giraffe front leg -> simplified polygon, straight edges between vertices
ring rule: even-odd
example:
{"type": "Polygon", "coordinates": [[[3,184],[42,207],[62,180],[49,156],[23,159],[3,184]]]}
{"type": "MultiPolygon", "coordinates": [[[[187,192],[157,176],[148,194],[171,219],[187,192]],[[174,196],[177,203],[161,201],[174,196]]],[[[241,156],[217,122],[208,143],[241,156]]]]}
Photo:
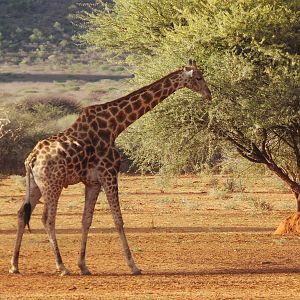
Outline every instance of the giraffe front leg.
{"type": "Polygon", "coordinates": [[[117,221],[115,219],[115,225],[120,237],[123,249],[127,262],[127,263],[130,268],[133,275],[139,275],[141,274],[141,270],[137,267],[131,253],[127,240],[124,230],[123,225],[122,216],[121,218],[119,217],[117,221]]]}
{"type": "Polygon", "coordinates": [[[85,261],[86,251],[86,247],[89,229],[92,223],[92,220],[95,206],[101,187],[99,186],[86,186],[85,189],[85,202],[84,211],[82,219],[82,237],[81,246],[80,257],[78,263],[79,268],[81,269],[81,273],[84,275],[91,275],[91,273],[87,267],[85,261]]]}
{"type": "Polygon", "coordinates": [[[140,275],[141,271],[136,265],[132,256],[123,227],[123,220],[120,208],[118,194],[118,187],[117,176],[113,176],[111,177],[105,178],[103,186],[105,190],[110,207],[113,217],[116,229],[117,229],[125,256],[127,263],[130,268],[133,275],[140,275]]]}

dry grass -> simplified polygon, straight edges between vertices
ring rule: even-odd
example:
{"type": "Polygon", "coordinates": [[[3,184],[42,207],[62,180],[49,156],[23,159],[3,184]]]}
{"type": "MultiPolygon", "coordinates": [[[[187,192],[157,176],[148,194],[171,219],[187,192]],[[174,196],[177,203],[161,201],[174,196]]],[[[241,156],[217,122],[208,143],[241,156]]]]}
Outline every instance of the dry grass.
{"type": "Polygon", "coordinates": [[[79,113],[82,109],[81,105],[78,100],[71,96],[56,94],[50,94],[48,95],[30,96],[24,99],[19,105],[21,108],[27,110],[31,111],[35,111],[35,106],[38,105],[49,105],[62,108],[67,112],[70,113],[79,113]]]}
{"type": "Polygon", "coordinates": [[[97,102],[103,102],[113,100],[118,97],[127,93],[127,79],[128,73],[124,70],[120,70],[120,68],[114,68],[108,65],[108,69],[104,71],[97,65],[83,65],[79,68],[72,65],[68,66],[57,66],[54,68],[49,64],[43,64],[30,66],[24,65],[0,65],[0,106],[9,103],[17,103],[28,97],[40,97],[44,95],[54,94],[58,94],[63,97],[78,99],[84,106],[97,102]]]}

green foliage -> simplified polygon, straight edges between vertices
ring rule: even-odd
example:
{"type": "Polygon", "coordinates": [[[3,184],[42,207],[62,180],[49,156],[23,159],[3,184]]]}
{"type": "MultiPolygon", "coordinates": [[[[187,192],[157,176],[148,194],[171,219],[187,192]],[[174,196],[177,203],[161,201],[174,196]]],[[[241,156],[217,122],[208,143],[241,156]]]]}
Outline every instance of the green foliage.
{"type": "Polygon", "coordinates": [[[33,42],[38,42],[43,40],[43,34],[39,29],[35,28],[34,28],[31,35],[29,37],[30,41],[33,42]]]}
{"type": "Polygon", "coordinates": [[[60,23],[56,21],[53,25],[53,26],[57,31],[62,32],[64,31],[60,23]]]}
{"type": "Polygon", "coordinates": [[[71,106],[72,100],[60,99],[56,102],[53,98],[46,101],[47,98],[38,98],[35,104],[31,98],[24,101],[24,103],[15,107],[5,107],[5,114],[3,110],[0,119],[0,162],[1,168],[0,173],[4,174],[22,174],[24,171],[23,165],[26,157],[38,141],[62,130],[74,120],[75,102],[71,106]],[[68,116],[72,116],[71,119],[66,119],[68,116]],[[33,105],[29,106],[30,102],[33,105]]]}
{"type": "Polygon", "coordinates": [[[158,106],[150,115],[141,120],[136,122],[128,129],[126,133],[120,136],[117,143],[142,171],[155,171],[159,170],[164,173],[197,172],[207,164],[214,165],[219,157],[219,149],[207,128],[207,113],[203,110],[198,110],[199,114],[195,114],[195,106],[199,105],[199,99],[190,98],[191,94],[185,91],[181,91],[182,98],[172,97],[166,101],[165,105],[158,106]]]}
{"type": "Polygon", "coordinates": [[[188,58],[194,57],[203,70],[213,94],[213,102],[207,103],[186,91],[178,92],[152,112],[133,125],[119,140],[120,146],[139,164],[171,171],[198,169],[198,165],[208,163],[214,155],[220,156],[220,147],[224,147],[222,140],[228,140],[235,145],[243,156],[258,162],[251,156],[255,151],[254,145],[262,152],[267,148],[274,163],[283,167],[289,162],[289,170],[285,169],[288,174],[299,174],[294,176],[299,182],[300,158],[297,153],[300,147],[299,135],[300,91],[300,34],[300,1],[270,0],[205,0],[201,1],[191,0],[184,1],[154,0],[149,1],[127,0],[117,0],[112,4],[106,4],[102,1],[99,9],[94,9],[81,17],[86,25],[86,33],[78,36],[79,40],[104,51],[112,57],[135,67],[136,78],[134,82],[135,86],[140,86],[155,80],[185,64],[188,58]]]}
{"type": "MultiPolygon", "coordinates": [[[[55,52],[68,51],[76,54],[79,50],[72,39],[72,35],[76,32],[72,22],[73,16],[76,12],[83,10],[83,4],[95,2],[92,0],[68,0],[62,1],[54,0],[50,1],[34,0],[0,0],[0,51],[2,54],[1,61],[18,63],[22,61],[25,63],[31,63],[37,59],[38,61],[45,60],[47,57],[55,52]],[[10,57],[18,55],[20,58],[16,60],[10,57]],[[27,59],[30,54],[31,60],[27,59]],[[40,51],[42,47],[44,51],[40,51]]],[[[80,28],[75,29],[80,32],[80,28]]]]}

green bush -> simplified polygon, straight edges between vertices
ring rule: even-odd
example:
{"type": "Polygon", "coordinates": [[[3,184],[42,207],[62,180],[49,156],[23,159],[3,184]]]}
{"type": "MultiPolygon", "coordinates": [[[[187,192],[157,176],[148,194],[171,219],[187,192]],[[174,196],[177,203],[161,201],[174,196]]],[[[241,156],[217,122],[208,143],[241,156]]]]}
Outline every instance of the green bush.
{"type": "Polygon", "coordinates": [[[165,173],[198,172],[204,168],[216,165],[221,158],[221,149],[212,138],[211,134],[207,129],[207,115],[205,111],[199,108],[199,98],[191,97],[191,93],[187,91],[181,91],[179,99],[171,96],[164,104],[155,108],[152,113],[135,122],[127,131],[118,138],[117,144],[134,163],[144,172],[148,171],[165,173]],[[198,106],[198,115],[195,114],[195,106],[198,106]]]}
{"type": "Polygon", "coordinates": [[[102,2],[102,9],[94,9],[82,16],[86,26],[86,32],[78,37],[81,41],[98,49],[134,67],[135,74],[134,87],[142,87],[164,76],[185,64],[190,57],[194,58],[202,69],[214,97],[211,103],[204,102],[196,95],[187,91],[179,91],[133,125],[119,140],[119,144],[139,165],[174,172],[189,170],[196,170],[219,158],[225,148],[232,150],[232,145],[236,146],[240,154],[252,161],[265,164],[270,168],[280,166],[284,174],[288,174],[296,181],[300,182],[300,142],[299,138],[300,86],[300,40],[299,36],[300,20],[300,2],[296,0],[287,1],[283,0],[234,0],[172,1],[168,0],[150,1],[116,0],[112,3],[102,2]]]}
{"type": "Polygon", "coordinates": [[[24,160],[38,141],[43,139],[66,128],[66,125],[70,125],[77,116],[73,113],[79,111],[80,107],[78,103],[68,98],[56,98],[57,102],[54,97],[43,97],[41,98],[36,98],[40,101],[34,101],[33,98],[28,98],[16,107],[5,107],[5,114],[8,120],[1,126],[2,136],[0,139],[0,173],[5,174],[24,174],[24,160]]]}

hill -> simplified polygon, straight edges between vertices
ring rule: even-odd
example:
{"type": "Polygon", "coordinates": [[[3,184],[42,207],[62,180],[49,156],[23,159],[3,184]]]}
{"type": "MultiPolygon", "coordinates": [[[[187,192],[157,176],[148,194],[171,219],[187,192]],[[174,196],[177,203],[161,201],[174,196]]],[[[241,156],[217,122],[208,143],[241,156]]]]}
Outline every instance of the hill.
{"type": "Polygon", "coordinates": [[[28,55],[28,53],[34,53],[35,57],[43,59],[55,52],[70,52],[74,53],[75,49],[75,44],[71,37],[75,34],[75,29],[72,23],[73,14],[87,8],[85,4],[91,3],[95,3],[95,0],[5,0],[1,0],[0,5],[0,51],[2,58],[15,57],[17,63],[28,55]]]}

